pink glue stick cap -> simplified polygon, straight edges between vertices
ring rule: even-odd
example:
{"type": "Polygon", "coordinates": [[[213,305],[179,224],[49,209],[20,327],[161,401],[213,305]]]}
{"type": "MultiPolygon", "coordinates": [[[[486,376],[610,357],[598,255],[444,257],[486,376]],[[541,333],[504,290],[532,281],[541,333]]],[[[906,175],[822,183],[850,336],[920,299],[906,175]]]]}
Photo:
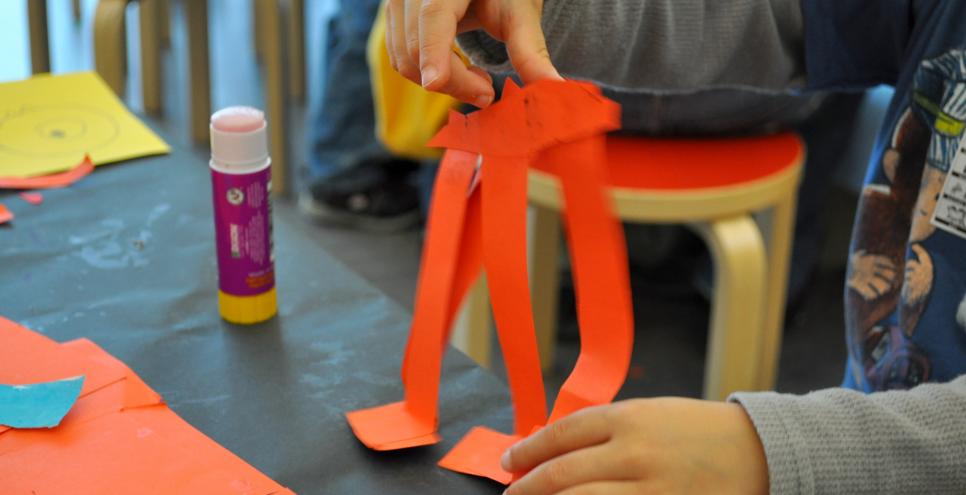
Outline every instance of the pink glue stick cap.
{"type": "Polygon", "coordinates": [[[213,162],[221,167],[242,172],[264,166],[268,159],[267,126],[263,112],[255,108],[242,106],[233,106],[218,111],[212,115],[210,123],[210,142],[213,162]]]}

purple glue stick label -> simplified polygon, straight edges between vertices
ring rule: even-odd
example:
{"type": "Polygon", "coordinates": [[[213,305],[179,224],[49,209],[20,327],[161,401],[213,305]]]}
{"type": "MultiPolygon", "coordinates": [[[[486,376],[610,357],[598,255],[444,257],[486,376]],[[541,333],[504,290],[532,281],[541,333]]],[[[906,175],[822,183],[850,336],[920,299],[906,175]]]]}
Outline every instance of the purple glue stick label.
{"type": "Polygon", "coordinates": [[[262,294],[275,286],[271,209],[269,193],[271,177],[269,166],[260,171],[246,174],[230,174],[212,170],[212,175],[216,236],[216,245],[219,273],[219,287],[222,292],[236,296],[248,296],[262,294]]]}

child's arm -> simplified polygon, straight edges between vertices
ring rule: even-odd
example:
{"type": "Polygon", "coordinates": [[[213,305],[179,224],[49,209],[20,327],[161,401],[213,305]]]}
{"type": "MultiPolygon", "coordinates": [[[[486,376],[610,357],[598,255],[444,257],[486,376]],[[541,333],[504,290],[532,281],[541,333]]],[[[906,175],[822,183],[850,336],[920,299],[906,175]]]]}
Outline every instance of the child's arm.
{"type": "Polygon", "coordinates": [[[732,399],[743,405],[754,423],[768,460],[771,492],[784,494],[835,493],[900,493],[966,494],[966,375],[946,384],[925,384],[908,391],[881,392],[868,395],[845,389],[828,389],[801,396],[767,393],[736,393],[732,399]]]}
{"type": "Polygon", "coordinates": [[[966,375],[948,384],[926,384],[909,391],[863,394],[845,389],[829,389],[802,396],[767,393],[740,393],[731,398],[742,405],[679,399],[637,399],[584,410],[553,424],[510,449],[503,459],[506,470],[530,472],[507,490],[510,495],[662,493],[727,493],[742,494],[769,493],[785,494],[851,493],[904,494],[908,493],[959,494],[966,492],[966,375]]]}

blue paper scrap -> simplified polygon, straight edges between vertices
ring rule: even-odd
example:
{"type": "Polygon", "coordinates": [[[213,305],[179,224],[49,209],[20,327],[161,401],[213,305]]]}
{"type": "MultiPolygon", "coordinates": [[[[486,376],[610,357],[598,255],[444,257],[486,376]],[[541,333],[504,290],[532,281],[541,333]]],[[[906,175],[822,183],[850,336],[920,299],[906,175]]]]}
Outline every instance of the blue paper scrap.
{"type": "Polygon", "coordinates": [[[84,380],[84,375],[45,383],[13,385],[0,384],[0,425],[4,425],[14,428],[52,428],[58,426],[77,400],[81,391],[84,380]]]}

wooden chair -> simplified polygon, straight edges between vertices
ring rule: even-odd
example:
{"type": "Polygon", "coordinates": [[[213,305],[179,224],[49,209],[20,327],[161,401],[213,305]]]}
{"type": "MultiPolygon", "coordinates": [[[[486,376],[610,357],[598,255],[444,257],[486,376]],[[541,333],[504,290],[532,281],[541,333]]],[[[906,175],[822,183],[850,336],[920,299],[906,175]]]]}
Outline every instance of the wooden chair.
{"type": "MultiPolygon", "coordinates": [[[[286,91],[300,101],[305,96],[304,37],[304,5],[302,0],[254,0],[257,39],[256,48],[265,62],[266,111],[269,122],[274,194],[284,194],[288,180],[286,166],[288,162],[287,138],[286,91]],[[285,60],[286,41],[290,50],[288,65],[285,60]],[[283,21],[287,35],[283,38],[283,21]]],[[[142,54],[145,108],[150,113],[160,112],[160,47],[168,43],[168,0],[100,0],[95,18],[95,55],[97,70],[118,94],[124,93],[125,59],[126,54],[124,11],[128,3],[135,1],[141,3],[142,54]]],[[[208,142],[208,122],[211,112],[208,25],[208,8],[206,0],[192,0],[183,2],[187,21],[190,85],[190,130],[193,140],[200,145],[208,142]]]]}
{"type": "MultiPolygon", "coordinates": [[[[625,222],[686,224],[699,233],[708,244],[714,260],[715,286],[705,372],[704,397],[718,401],[737,390],[766,390],[774,387],[781,342],[791,241],[793,233],[797,192],[805,150],[801,140],[793,133],[761,137],[675,140],[616,137],[608,139],[608,165],[616,214],[625,222]],[[772,211],[767,246],[753,213],[768,210],[772,211]]],[[[558,264],[561,228],[558,213],[562,205],[558,181],[539,167],[530,173],[528,197],[532,207],[530,269],[535,321],[543,369],[552,365],[556,336],[556,316],[559,278],[558,264]]],[[[457,327],[453,343],[479,362],[489,364],[488,300],[485,290],[475,289],[461,327],[457,327]]]]}
{"type": "MultiPolygon", "coordinates": [[[[48,30],[47,7],[46,0],[27,0],[28,14],[28,24],[30,44],[31,62],[31,68],[33,74],[45,73],[50,71],[49,38],[48,30]]],[[[77,10],[77,15],[79,15],[79,10],[77,10]]]]}
{"type": "Polygon", "coordinates": [[[163,26],[161,22],[161,4],[167,0],[99,0],[95,13],[94,32],[95,68],[108,85],[120,96],[124,95],[126,83],[126,55],[127,51],[125,10],[130,2],[139,2],[140,47],[142,90],[143,105],[146,112],[153,114],[159,114],[162,108],[161,89],[161,38],[163,26]]]}

